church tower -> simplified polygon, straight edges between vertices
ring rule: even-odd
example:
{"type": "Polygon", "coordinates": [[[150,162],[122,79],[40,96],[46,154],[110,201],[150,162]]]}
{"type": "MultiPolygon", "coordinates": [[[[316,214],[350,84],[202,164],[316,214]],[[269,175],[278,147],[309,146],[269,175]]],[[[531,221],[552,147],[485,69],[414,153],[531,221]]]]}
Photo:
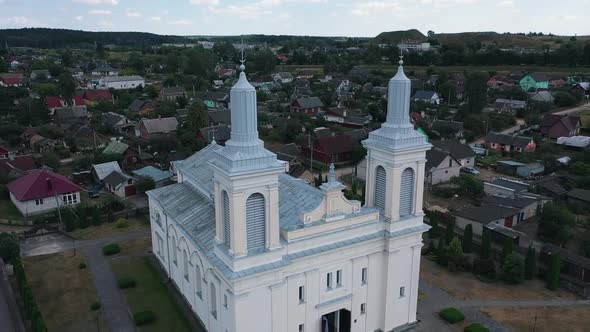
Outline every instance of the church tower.
{"type": "Polygon", "coordinates": [[[409,113],[411,89],[411,82],[405,74],[403,67],[403,56],[400,56],[399,66],[396,74],[388,83],[388,101],[386,122],[382,124],[381,128],[370,133],[368,139],[362,142],[367,151],[366,199],[365,206],[378,208],[389,221],[394,222],[414,217],[420,217],[421,224],[423,214],[422,207],[425,170],[425,154],[431,147],[424,136],[416,131],[410,121],[409,113]]]}
{"type": "Polygon", "coordinates": [[[275,154],[265,149],[263,141],[259,139],[257,128],[257,105],[255,88],[248,82],[245,72],[245,67],[242,62],[238,82],[231,88],[231,136],[212,163],[214,171],[214,193],[216,228],[216,254],[232,268],[237,269],[233,263],[235,257],[251,256],[269,251],[280,247],[279,222],[279,189],[278,175],[284,171],[284,167],[278,162],[275,154]]]}

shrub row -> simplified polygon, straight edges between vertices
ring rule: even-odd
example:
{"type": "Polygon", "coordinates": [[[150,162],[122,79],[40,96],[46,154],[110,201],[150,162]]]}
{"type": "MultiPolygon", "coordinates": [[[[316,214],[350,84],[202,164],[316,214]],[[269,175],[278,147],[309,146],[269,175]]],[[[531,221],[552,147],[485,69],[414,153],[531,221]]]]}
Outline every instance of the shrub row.
{"type": "Polygon", "coordinates": [[[133,278],[129,277],[122,277],[118,279],[118,287],[121,289],[132,288],[136,286],[136,282],[133,278]]]}
{"type": "Polygon", "coordinates": [[[153,312],[148,310],[149,311],[144,311],[135,313],[133,316],[135,324],[138,326],[146,325],[156,320],[156,316],[153,312]]]}
{"type": "Polygon", "coordinates": [[[473,323],[464,328],[464,332],[490,332],[490,330],[482,325],[477,323],[473,323]]]}

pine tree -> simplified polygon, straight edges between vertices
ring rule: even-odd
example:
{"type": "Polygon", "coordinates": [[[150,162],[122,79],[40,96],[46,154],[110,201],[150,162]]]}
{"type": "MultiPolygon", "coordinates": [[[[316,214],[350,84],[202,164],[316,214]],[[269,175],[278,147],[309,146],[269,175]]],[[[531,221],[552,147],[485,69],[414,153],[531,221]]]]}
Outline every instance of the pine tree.
{"type": "Polygon", "coordinates": [[[448,257],[447,253],[447,249],[445,245],[445,240],[443,239],[439,239],[438,244],[437,253],[436,251],[437,259],[437,263],[443,266],[446,266],[448,261],[447,258],[448,257]]]}
{"type": "Polygon", "coordinates": [[[558,253],[553,253],[550,259],[549,268],[546,275],[546,288],[553,290],[557,290],[559,286],[560,280],[561,259],[558,253]]]}
{"type": "Polygon", "coordinates": [[[430,221],[431,228],[428,232],[430,238],[433,239],[438,238],[440,235],[440,228],[438,222],[436,218],[431,218],[430,221]]]}
{"type": "Polygon", "coordinates": [[[450,243],[453,239],[455,237],[454,230],[454,223],[453,221],[449,221],[446,226],[446,234],[445,236],[446,244],[450,244],[450,243]]]}
{"type": "Polygon", "coordinates": [[[95,226],[99,226],[101,223],[100,217],[100,213],[98,207],[94,207],[92,211],[92,224],[95,226]]]}
{"type": "Polygon", "coordinates": [[[80,228],[86,228],[89,226],[88,223],[86,213],[86,208],[84,207],[80,207],[82,208],[78,209],[78,214],[79,224],[80,228]]]}
{"type": "Polygon", "coordinates": [[[484,231],[482,237],[482,244],[480,250],[480,258],[483,259],[489,259],[491,256],[491,235],[489,231],[484,231]]]}
{"type": "Polygon", "coordinates": [[[461,242],[458,237],[454,237],[450,244],[446,253],[447,255],[446,259],[448,266],[451,271],[457,271],[461,270],[463,263],[463,254],[461,242]]]}
{"type": "Polygon", "coordinates": [[[107,216],[107,222],[111,223],[115,221],[113,212],[109,209],[107,216]]]}
{"type": "Polygon", "coordinates": [[[524,275],[525,279],[530,280],[532,280],[535,274],[536,266],[536,254],[535,250],[532,246],[529,246],[525,260],[525,271],[524,275]]]}
{"type": "Polygon", "coordinates": [[[501,261],[503,265],[504,263],[504,262],[509,255],[513,253],[513,242],[511,238],[505,238],[503,245],[501,261]]]}
{"type": "Polygon", "coordinates": [[[471,253],[472,251],[472,245],[473,231],[472,224],[468,224],[465,228],[463,236],[463,243],[462,241],[463,247],[463,252],[466,253],[471,253]]]}

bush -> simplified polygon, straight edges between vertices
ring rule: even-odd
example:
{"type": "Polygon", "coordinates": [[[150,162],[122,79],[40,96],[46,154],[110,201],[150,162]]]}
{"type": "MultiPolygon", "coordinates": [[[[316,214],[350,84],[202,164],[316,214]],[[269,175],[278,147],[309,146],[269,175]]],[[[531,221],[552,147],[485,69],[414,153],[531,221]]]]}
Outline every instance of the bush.
{"type": "Polygon", "coordinates": [[[452,324],[463,321],[465,317],[463,313],[457,309],[452,307],[448,307],[450,308],[446,308],[439,312],[439,316],[446,321],[452,324]]]}
{"type": "Polygon", "coordinates": [[[119,218],[116,223],[116,228],[124,228],[128,227],[129,224],[127,219],[123,218],[119,218]]]}
{"type": "Polygon", "coordinates": [[[108,256],[116,254],[120,252],[120,246],[117,244],[110,244],[103,247],[103,254],[106,256],[108,256]]]}
{"type": "Polygon", "coordinates": [[[81,269],[85,269],[87,266],[85,262],[80,262],[78,266],[80,270],[81,269]]]}
{"type": "Polygon", "coordinates": [[[15,235],[7,233],[0,233],[0,257],[6,262],[13,262],[19,259],[20,255],[20,246],[18,241],[15,235]]]}
{"type": "Polygon", "coordinates": [[[136,282],[133,278],[129,277],[122,277],[118,279],[118,286],[121,290],[122,289],[132,288],[136,286],[136,282]]]}
{"type": "Polygon", "coordinates": [[[466,332],[490,332],[490,330],[482,325],[477,323],[473,323],[465,327],[463,331],[466,332]]]}
{"type": "Polygon", "coordinates": [[[139,326],[146,325],[154,321],[155,321],[156,317],[154,313],[151,311],[144,311],[133,314],[133,317],[136,325],[139,326]]]}
{"type": "Polygon", "coordinates": [[[95,302],[91,304],[90,309],[93,311],[99,310],[101,307],[101,303],[97,302],[95,302]]]}
{"type": "Polygon", "coordinates": [[[509,254],[506,258],[502,267],[501,277],[506,283],[513,284],[517,284],[522,282],[524,278],[524,261],[516,254],[509,254]]]}
{"type": "Polygon", "coordinates": [[[481,275],[489,279],[496,279],[496,274],[495,263],[492,258],[475,258],[473,265],[473,273],[477,275],[481,275]]]}

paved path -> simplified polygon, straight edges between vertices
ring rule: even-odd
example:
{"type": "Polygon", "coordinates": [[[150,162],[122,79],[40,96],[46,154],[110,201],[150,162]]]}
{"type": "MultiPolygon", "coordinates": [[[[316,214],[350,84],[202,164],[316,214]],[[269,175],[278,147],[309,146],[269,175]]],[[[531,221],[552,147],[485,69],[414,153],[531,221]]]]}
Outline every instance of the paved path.
{"type": "Polygon", "coordinates": [[[13,319],[8,301],[9,296],[8,295],[8,291],[5,287],[4,281],[0,281],[0,330],[10,332],[16,332],[16,326],[13,319]]]}
{"type": "Polygon", "coordinates": [[[75,240],[61,234],[52,234],[30,238],[21,243],[21,251],[23,256],[35,256],[56,253],[71,250],[75,247],[77,249],[82,249],[87,247],[102,246],[109,244],[144,237],[150,235],[150,230],[144,230],[133,232],[125,233],[101,239],[87,240],[75,240]]]}
{"type": "Polygon", "coordinates": [[[473,301],[463,301],[458,304],[459,307],[474,307],[478,308],[485,307],[567,307],[586,306],[590,306],[590,300],[493,300],[481,301],[475,300],[473,301]]]}
{"type": "Polygon", "coordinates": [[[102,253],[102,245],[96,244],[92,246],[86,246],[81,249],[92,276],[99,300],[102,305],[104,317],[109,327],[111,332],[124,332],[135,331],[135,326],[128,308],[124,295],[118,287],[115,276],[111,267],[110,259],[105,257],[102,253]]]}
{"type": "Polygon", "coordinates": [[[553,113],[553,114],[566,115],[571,114],[575,114],[586,110],[590,110],[590,103],[585,103],[583,105],[569,109],[553,113]]]}

